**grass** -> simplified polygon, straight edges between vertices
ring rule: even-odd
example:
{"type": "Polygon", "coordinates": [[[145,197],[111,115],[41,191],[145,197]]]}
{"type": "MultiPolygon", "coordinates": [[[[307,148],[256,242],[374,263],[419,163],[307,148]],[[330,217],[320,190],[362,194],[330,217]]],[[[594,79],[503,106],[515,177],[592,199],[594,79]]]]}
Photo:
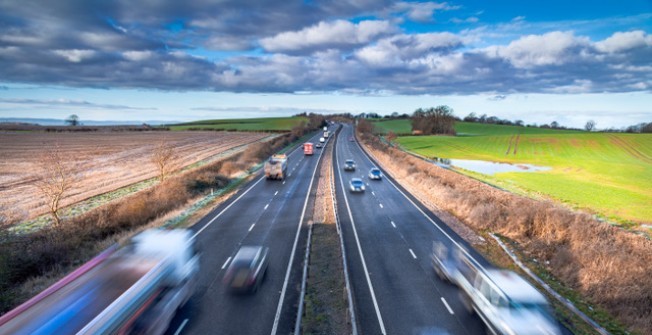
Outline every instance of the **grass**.
{"type": "Polygon", "coordinates": [[[185,123],[170,125],[170,129],[176,131],[192,129],[207,129],[222,130],[245,131],[289,131],[294,127],[302,123],[308,121],[308,119],[304,117],[280,117],[276,118],[263,118],[239,119],[203,120],[185,123]]]}
{"type": "Polygon", "coordinates": [[[431,208],[439,208],[452,214],[478,234],[490,232],[507,237],[518,244],[528,258],[537,260],[552,276],[541,276],[551,282],[558,281],[571,291],[570,298],[581,305],[585,304],[590,316],[615,333],[621,334],[625,332],[619,324],[625,324],[629,333],[652,334],[652,321],[649,301],[652,297],[652,284],[649,280],[649,265],[652,261],[652,240],[619,228],[610,226],[585,213],[572,210],[549,201],[539,201],[498,190],[479,181],[449,170],[438,168],[433,164],[386,145],[375,137],[361,134],[361,142],[396,179],[431,208]],[[614,323],[607,313],[620,321],[614,323]],[[574,298],[572,292],[577,294],[574,298]]]}
{"type": "MultiPolygon", "coordinates": [[[[428,157],[481,160],[517,164],[524,163],[550,167],[548,171],[525,173],[520,172],[500,173],[493,176],[474,174],[478,178],[516,192],[547,197],[560,201],[572,207],[585,209],[625,225],[635,225],[652,221],[652,148],[652,134],[590,133],[580,131],[547,129],[458,122],[456,128],[459,136],[400,136],[397,142],[406,150],[428,157]]],[[[394,120],[375,123],[380,132],[390,131],[403,132],[409,125],[409,120],[394,120]]]]}

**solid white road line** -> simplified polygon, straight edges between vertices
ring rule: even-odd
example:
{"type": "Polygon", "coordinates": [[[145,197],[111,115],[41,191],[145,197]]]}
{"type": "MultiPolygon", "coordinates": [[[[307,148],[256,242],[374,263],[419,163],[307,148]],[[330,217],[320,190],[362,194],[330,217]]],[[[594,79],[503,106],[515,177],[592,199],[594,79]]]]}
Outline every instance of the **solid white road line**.
{"type": "Polygon", "coordinates": [[[186,325],[189,320],[190,319],[184,319],[184,320],[180,326],[174,334],[175,335],[179,335],[183,329],[186,325]]]}
{"type": "MultiPolygon", "coordinates": [[[[470,259],[477,265],[483,268],[477,260],[463,247],[456,241],[447,233],[433,220],[414,202],[395,184],[388,178],[386,180],[400,193],[429,221],[460,250],[470,259]]],[[[356,143],[360,151],[368,158],[370,162],[372,161],[371,157],[361,146],[357,141],[356,143]]]]}
{"type": "Polygon", "coordinates": [[[221,268],[221,269],[225,269],[226,267],[229,263],[231,259],[231,256],[227,258],[227,259],[221,268]]]}
{"type": "Polygon", "coordinates": [[[266,177],[261,177],[259,180],[250,187],[242,194],[239,197],[226,207],[212,219],[203,227],[191,237],[195,238],[207,228],[220,216],[234,204],[250,191],[250,190],[263,180],[266,177]]]}
{"type": "Polygon", "coordinates": [[[417,257],[411,248],[410,247],[409,251],[414,259],[417,259],[417,257]]]}
{"type": "Polygon", "coordinates": [[[441,297],[441,299],[443,303],[448,310],[450,314],[454,315],[454,312],[448,304],[444,297],[441,297]]]}
{"type": "MultiPolygon", "coordinates": [[[[316,164],[310,181],[309,187],[306,194],[301,216],[298,224],[294,242],[291,253],[290,258],[288,262],[285,279],[278,304],[276,312],[272,330],[270,335],[276,335],[280,319],[280,316],[291,272],[291,266],[293,262],[299,238],[301,230],[301,226],[303,222],[305,216],[309,198],[312,187],[316,174],[319,164],[316,164]]],[[[324,153],[321,151],[317,161],[318,163],[324,153]]]]}
{"type": "MultiPolygon", "coordinates": [[[[358,251],[360,255],[361,260],[367,283],[370,291],[372,300],[374,307],[378,320],[380,329],[382,334],[385,335],[386,331],[382,317],[380,313],[378,304],[372,284],[369,276],[369,272],[366,264],[364,256],[358,236],[357,231],[355,224],[349,204],[346,189],[344,185],[341,172],[339,176],[341,188],[344,196],[345,202],[350,220],[352,225],[353,231],[357,246],[358,251]]],[[[335,155],[336,159],[336,165],[339,166],[339,159],[336,153],[335,155]]]]}
{"type": "Polygon", "coordinates": [[[394,222],[392,221],[391,220],[391,224],[395,229],[396,227],[396,226],[394,222]]]}
{"type": "Polygon", "coordinates": [[[250,233],[253,228],[254,228],[255,224],[256,223],[252,224],[248,230],[250,233]]]}

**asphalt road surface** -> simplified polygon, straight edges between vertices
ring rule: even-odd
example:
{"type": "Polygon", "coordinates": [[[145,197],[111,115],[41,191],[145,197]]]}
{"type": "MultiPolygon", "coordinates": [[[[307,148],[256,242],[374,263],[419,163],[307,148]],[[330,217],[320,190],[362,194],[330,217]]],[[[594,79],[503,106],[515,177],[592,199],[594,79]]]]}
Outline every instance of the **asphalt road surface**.
{"type": "MultiPolygon", "coordinates": [[[[240,190],[237,194],[214,210],[193,227],[197,237],[198,250],[201,254],[200,274],[197,291],[191,300],[177,314],[168,329],[168,334],[287,334],[294,330],[302,269],[301,264],[305,248],[307,229],[304,213],[308,204],[309,188],[314,194],[316,181],[315,173],[323,149],[315,149],[314,156],[305,156],[300,145],[288,155],[288,177],[284,180],[267,180],[260,174],[240,190]],[[241,245],[261,245],[269,247],[269,264],[265,279],[256,293],[235,295],[225,288],[222,279],[231,260],[241,245]]],[[[320,131],[310,141],[316,143],[321,135],[320,131]]]]}

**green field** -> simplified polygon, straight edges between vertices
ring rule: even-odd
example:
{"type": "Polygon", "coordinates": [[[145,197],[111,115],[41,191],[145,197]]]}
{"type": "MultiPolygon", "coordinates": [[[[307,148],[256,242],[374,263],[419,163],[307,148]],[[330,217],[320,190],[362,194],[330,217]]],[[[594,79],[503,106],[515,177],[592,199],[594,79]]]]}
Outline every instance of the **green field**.
{"type": "Polygon", "coordinates": [[[241,119],[230,119],[208,120],[203,120],[185,123],[170,125],[171,130],[175,131],[201,128],[202,129],[227,130],[238,131],[290,131],[294,126],[298,125],[302,122],[307,122],[307,118],[303,117],[279,117],[277,118],[263,118],[241,119]]]}
{"type": "MultiPolygon", "coordinates": [[[[405,149],[427,157],[467,159],[512,163],[525,163],[550,167],[546,172],[520,172],[500,173],[490,176],[472,173],[477,177],[502,187],[535,195],[544,195],[575,207],[588,209],[612,220],[622,222],[652,223],[652,134],[599,133],[493,125],[459,122],[455,125],[459,136],[400,136],[397,142],[405,149]]],[[[378,131],[383,132],[391,130],[400,133],[410,126],[408,119],[374,123],[378,131]]]]}

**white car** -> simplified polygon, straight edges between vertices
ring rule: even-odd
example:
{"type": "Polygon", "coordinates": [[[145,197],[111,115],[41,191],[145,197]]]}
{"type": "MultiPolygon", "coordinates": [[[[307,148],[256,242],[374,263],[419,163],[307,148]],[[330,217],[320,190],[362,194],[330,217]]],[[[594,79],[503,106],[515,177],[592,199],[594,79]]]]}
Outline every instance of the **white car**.
{"type": "Polygon", "coordinates": [[[365,190],[365,185],[363,181],[359,178],[352,178],[350,182],[350,191],[353,192],[364,192],[365,190]]]}

